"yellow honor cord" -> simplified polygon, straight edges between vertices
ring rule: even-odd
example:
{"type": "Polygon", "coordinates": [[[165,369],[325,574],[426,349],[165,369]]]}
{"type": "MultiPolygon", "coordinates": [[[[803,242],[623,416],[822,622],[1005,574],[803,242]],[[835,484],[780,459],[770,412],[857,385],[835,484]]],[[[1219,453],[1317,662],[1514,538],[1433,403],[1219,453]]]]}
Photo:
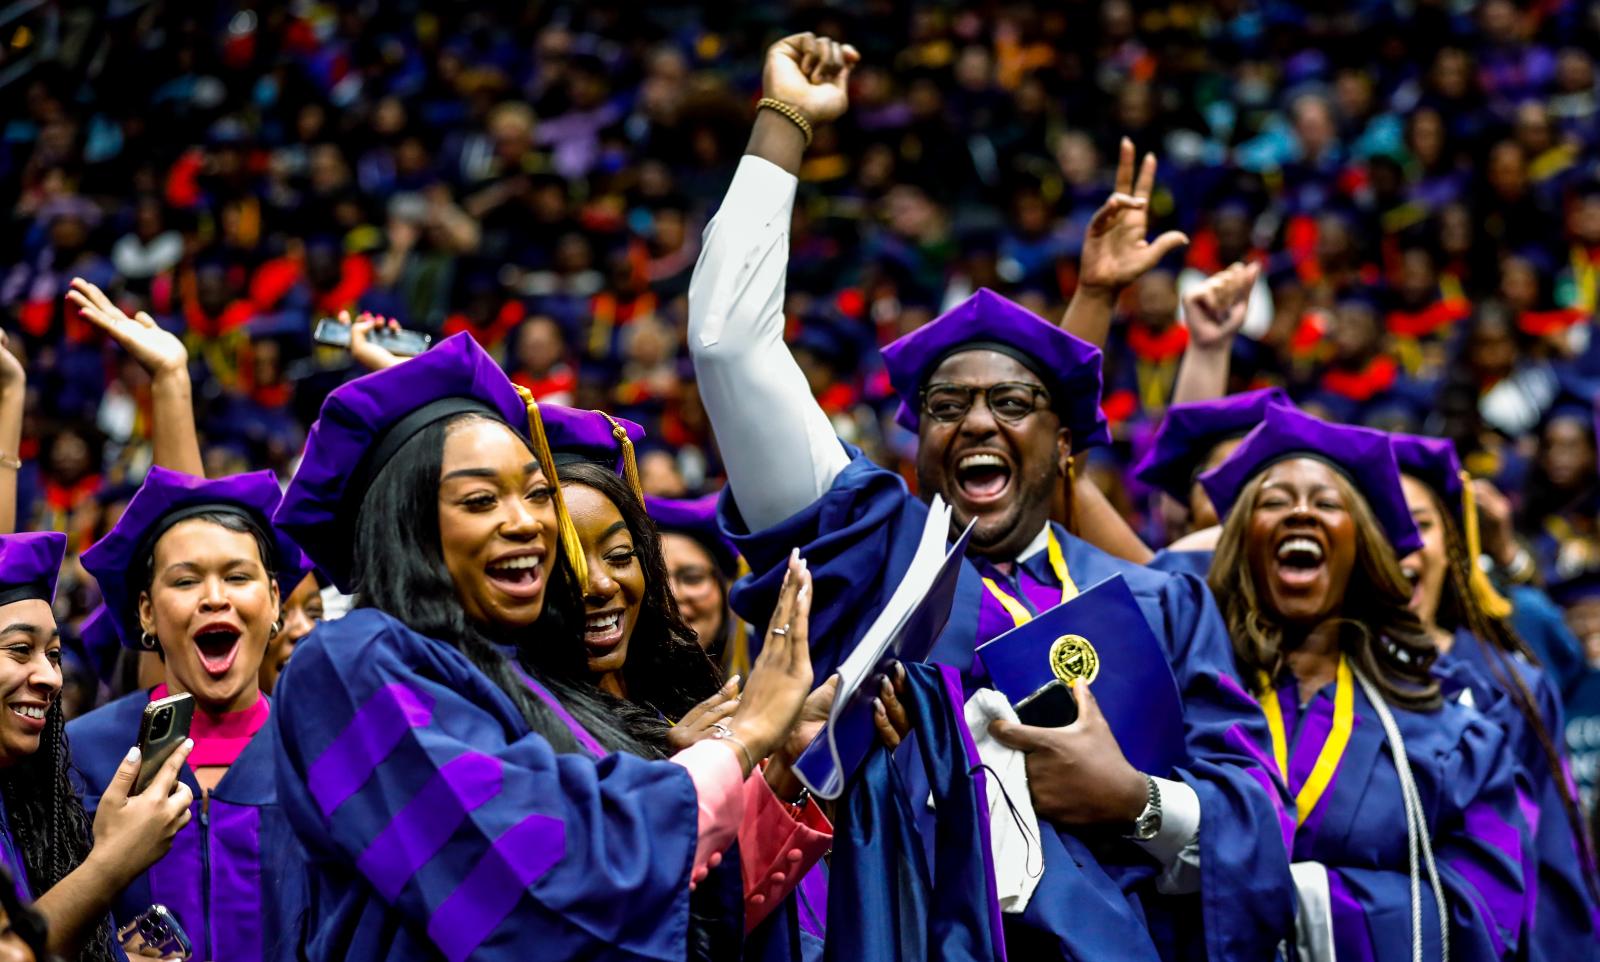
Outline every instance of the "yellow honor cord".
{"type": "Polygon", "coordinates": [[[586,559],[579,536],[567,510],[537,401],[528,389],[517,384],[516,389],[526,408],[535,457],[551,488],[557,519],[560,544],[578,580],[579,590],[584,590],[588,580],[586,559]]]}
{"type": "MultiPolygon", "coordinates": [[[[1074,598],[1080,593],[1071,577],[1064,556],[1064,552],[1054,534],[1053,528],[1047,528],[1047,555],[1052,570],[1062,585],[1062,603],[1074,598]]],[[[1012,618],[1016,627],[1028,623],[1034,616],[1025,605],[1004,591],[992,578],[984,577],[983,582],[986,588],[1012,618]]]]}
{"type": "MultiPolygon", "coordinates": [[[[1333,720],[1330,731],[1305,782],[1295,794],[1297,825],[1302,825],[1313,811],[1328,787],[1348,745],[1354,723],[1354,678],[1346,658],[1341,654],[1336,673],[1333,720]]],[[[1260,703],[1269,728],[1274,756],[1285,786],[1292,789],[1290,782],[1287,735],[1277,693],[1264,673],[1259,679],[1262,692],[1260,703]]]]}
{"type": "Polygon", "coordinates": [[[644,496],[638,469],[634,446],[625,427],[609,414],[603,411],[595,411],[607,420],[611,424],[613,436],[617,441],[621,450],[623,465],[624,477],[642,505],[644,496]]]}
{"type": "Polygon", "coordinates": [[[1513,605],[1496,590],[1479,563],[1482,552],[1480,527],[1475,494],[1471,477],[1463,468],[1459,473],[1462,486],[1462,527],[1470,566],[1469,579],[1470,588],[1482,611],[1491,618],[1502,619],[1510,617],[1513,605]]]}

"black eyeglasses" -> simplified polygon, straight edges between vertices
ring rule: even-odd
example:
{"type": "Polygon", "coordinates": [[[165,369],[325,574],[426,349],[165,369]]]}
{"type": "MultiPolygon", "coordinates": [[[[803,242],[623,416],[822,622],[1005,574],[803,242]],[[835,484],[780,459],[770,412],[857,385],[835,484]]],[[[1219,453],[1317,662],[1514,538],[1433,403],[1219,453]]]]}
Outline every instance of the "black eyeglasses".
{"type": "Polygon", "coordinates": [[[1043,406],[1048,407],[1050,399],[1048,392],[1038,385],[1021,382],[1001,382],[984,388],[972,386],[942,383],[930,385],[923,390],[921,397],[921,411],[932,419],[944,423],[958,422],[969,413],[977,396],[982,394],[989,410],[997,419],[1010,423],[1019,422],[1040,408],[1039,400],[1043,400],[1043,406]]]}

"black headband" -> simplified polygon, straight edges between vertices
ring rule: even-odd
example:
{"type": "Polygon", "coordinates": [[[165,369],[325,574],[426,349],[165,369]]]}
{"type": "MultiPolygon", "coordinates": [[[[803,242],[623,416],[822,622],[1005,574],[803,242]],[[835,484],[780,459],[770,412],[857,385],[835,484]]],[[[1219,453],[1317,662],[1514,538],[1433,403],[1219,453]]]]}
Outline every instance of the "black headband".
{"type": "Polygon", "coordinates": [[[41,578],[32,582],[10,586],[0,589],[0,607],[25,600],[42,600],[48,603],[52,601],[52,585],[46,580],[41,578]]]}
{"type": "Polygon", "coordinates": [[[277,570],[276,543],[270,533],[270,525],[256,512],[236,502],[217,501],[196,503],[177,508],[164,514],[142,537],[134,558],[139,559],[153,556],[154,546],[164,534],[179,523],[202,515],[223,514],[232,515],[242,518],[262,533],[267,544],[271,557],[263,559],[269,570],[277,570]]]}
{"type": "Polygon", "coordinates": [[[1058,401],[1058,389],[1063,380],[1049,372],[1038,358],[1015,346],[999,341],[969,341],[954,346],[939,354],[928,366],[921,380],[924,389],[928,380],[943,362],[957,354],[971,351],[986,350],[997,352],[1011,358],[1021,364],[1037,377],[1043,386],[1052,393],[1052,402],[1058,401]]]}
{"type": "Polygon", "coordinates": [[[345,495],[346,502],[357,504],[378,473],[406,442],[432,424],[459,414],[473,413],[484,415],[504,424],[504,418],[488,404],[472,397],[454,396],[435,400],[412,411],[385,430],[370,447],[354,471],[345,495]]]}
{"type": "Polygon", "coordinates": [[[1354,477],[1345,467],[1325,454],[1311,449],[1303,449],[1282,452],[1263,462],[1252,471],[1247,481],[1263,474],[1272,467],[1287,460],[1305,458],[1318,461],[1326,465],[1345,480],[1359,496],[1370,503],[1371,499],[1354,477]]]}

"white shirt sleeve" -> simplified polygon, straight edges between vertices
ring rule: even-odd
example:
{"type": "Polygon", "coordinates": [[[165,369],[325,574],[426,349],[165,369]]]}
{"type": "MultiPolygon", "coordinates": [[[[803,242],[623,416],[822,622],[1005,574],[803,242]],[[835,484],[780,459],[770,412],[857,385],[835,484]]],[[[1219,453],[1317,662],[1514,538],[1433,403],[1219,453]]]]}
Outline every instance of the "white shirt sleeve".
{"type": "Polygon", "coordinates": [[[1200,802],[1194,790],[1184,782],[1154,777],[1161,795],[1162,825],[1156,836],[1150,840],[1137,843],[1164,867],[1157,879],[1158,891],[1171,895],[1195,893],[1200,890],[1200,853],[1198,841],[1201,812],[1200,802]]]}
{"type": "Polygon", "coordinates": [[[769,161],[748,155],[743,157],[718,213],[704,230],[702,250],[690,284],[688,338],[700,393],[718,442],[731,492],[749,529],[756,532],[781,522],[816,501],[848,463],[848,458],[783,339],[788,237],[797,179],[769,161]]]}

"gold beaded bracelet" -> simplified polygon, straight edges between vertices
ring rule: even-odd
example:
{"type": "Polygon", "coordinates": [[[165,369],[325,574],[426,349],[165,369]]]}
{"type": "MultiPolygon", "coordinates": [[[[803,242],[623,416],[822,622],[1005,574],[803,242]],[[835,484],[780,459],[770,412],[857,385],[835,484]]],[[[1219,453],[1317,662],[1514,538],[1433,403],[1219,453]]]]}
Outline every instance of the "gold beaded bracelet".
{"type": "Polygon", "coordinates": [[[813,138],[813,127],[809,120],[795,107],[782,101],[768,97],[763,97],[757,104],[758,109],[769,109],[783,116],[797,126],[803,132],[806,148],[811,145],[813,138]]]}

